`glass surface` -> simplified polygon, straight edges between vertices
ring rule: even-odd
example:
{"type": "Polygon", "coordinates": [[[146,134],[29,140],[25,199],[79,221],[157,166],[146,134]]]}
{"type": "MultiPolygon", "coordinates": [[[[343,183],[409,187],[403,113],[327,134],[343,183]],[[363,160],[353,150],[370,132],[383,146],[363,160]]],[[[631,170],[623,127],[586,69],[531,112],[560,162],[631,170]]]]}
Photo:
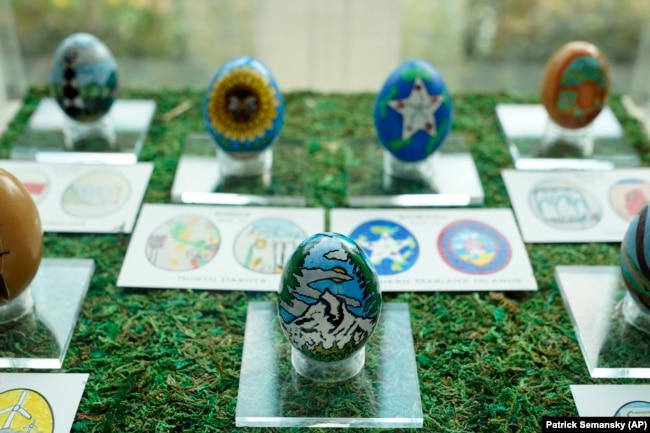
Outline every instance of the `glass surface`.
{"type": "Polygon", "coordinates": [[[9,123],[22,104],[22,99],[25,93],[27,85],[15,29],[14,17],[12,11],[11,3],[7,0],[0,0],[0,133],[1,135],[9,123]]]}
{"type": "Polygon", "coordinates": [[[585,361],[592,377],[605,378],[650,378],[650,346],[646,333],[629,324],[625,318],[622,307],[626,292],[622,286],[620,268],[616,266],[556,266],[555,276],[572,323],[585,361]]]}
{"type": "Polygon", "coordinates": [[[94,261],[90,259],[62,259],[46,258],[41,261],[39,269],[31,285],[32,294],[34,302],[34,310],[9,327],[0,327],[0,368],[61,369],[81,307],[87,291],[94,268],[94,261]]]}
{"type": "Polygon", "coordinates": [[[416,428],[423,426],[423,417],[408,306],[404,303],[384,303],[379,324],[366,347],[366,361],[363,369],[359,374],[344,382],[332,383],[313,382],[302,377],[293,369],[290,357],[291,347],[280,329],[277,319],[277,305],[272,302],[250,302],[248,310],[236,414],[236,426],[277,427],[353,427],[416,428]]]}
{"type": "Polygon", "coordinates": [[[431,157],[419,164],[406,164],[397,160],[385,151],[376,138],[352,139],[344,141],[344,147],[349,151],[346,163],[348,204],[352,206],[394,206],[399,207],[436,206],[464,206],[484,203],[484,193],[473,158],[462,136],[451,134],[431,157]],[[405,173],[404,165],[412,166],[410,172],[418,172],[420,179],[412,175],[410,180],[403,176],[397,177],[387,174],[387,168],[390,164],[397,165],[398,172],[405,173]]]}
{"type": "Polygon", "coordinates": [[[114,142],[100,137],[80,140],[71,147],[66,142],[66,130],[69,130],[67,118],[54,99],[44,98],[39,104],[29,121],[27,130],[10,150],[10,158],[22,160],[35,160],[48,163],[81,163],[136,164],[156,108],[156,103],[152,100],[116,100],[107,115],[111,117],[114,134],[114,142]]]}
{"type": "Polygon", "coordinates": [[[566,131],[565,136],[549,144],[548,139],[554,134],[561,136],[562,132],[549,126],[548,115],[542,105],[518,104],[497,104],[496,110],[499,123],[507,143],[516,168],[526,170],[553,170],[558,169],[605,170],[617,167],[635,167],[640,165],[640,160],[635,150],[625,139],[622,127],[610,108],[606,107],[590,126],[588,131],[566,131]],[[590,141],[579,147],[572,143],[576,138],[590,141]],[[588,132],[590,137],[584,136],[588,132]]]}
{"type": "MultiPolygon", "coordinates": [[[[223,165],[219,159],[223,154],[207,134],[192,134],[187,137],[177,168],[172,187],[171,197],[173,202],[201,204],[300,206],[307,204],[304,194],[304,169],[307,156],[305,144],[302,140],[288,140],[280,137],[271,149],[275,164],[271,164],[271,152],[262,153],[263,165],[268,169],[255,176],[223,176],[223,165]],[[286,161],[278,165],[277,161],[286,161]]],[[[259,162],[253,161],[253,164],[259,166],[259,162]]]]}

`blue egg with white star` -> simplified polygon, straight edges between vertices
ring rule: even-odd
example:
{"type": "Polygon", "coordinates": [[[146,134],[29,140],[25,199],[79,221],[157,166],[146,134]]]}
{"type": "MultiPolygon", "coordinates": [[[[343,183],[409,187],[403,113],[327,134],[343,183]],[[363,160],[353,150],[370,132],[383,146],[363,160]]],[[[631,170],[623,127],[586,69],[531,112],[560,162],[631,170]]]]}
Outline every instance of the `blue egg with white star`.
{"type": "Polygon", "coordinates": [[[430,64],[421,60],[410,60],[403,63],[391,73],[379,92],[375,103],[373,116],[378,138],[383,147],[399,160],[406,162],[419,162],[430,156],[441,146],[451,127],[453,106],[448,88],[440,73],[430,64]]]}

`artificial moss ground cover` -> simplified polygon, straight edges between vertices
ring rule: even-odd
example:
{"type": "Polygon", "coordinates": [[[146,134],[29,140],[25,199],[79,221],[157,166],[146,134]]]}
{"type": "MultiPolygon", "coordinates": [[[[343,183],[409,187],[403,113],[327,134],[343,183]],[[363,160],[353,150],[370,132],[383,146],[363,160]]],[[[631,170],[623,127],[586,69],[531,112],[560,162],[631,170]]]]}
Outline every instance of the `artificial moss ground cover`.
{"type": "MultiPolygon", "coordinates": [[[[129,240],[129,235],[46,234],[44,257],[88,257],[96,260],[96,268],[62,372],[89,372],[90,376],[72,432],[270,431],[274,429],[235,428],[235,413],[247,303],[253,300],[275,300],[273,294],[179,290],[121,289],[115,283],[129,240]]],[[[539,432],[542,415],[577,415],[568,385],[580,383],[644,383],[638,380],[591,380],[552,273],[556,264],[618,265],[618,244],[526,245],[540,289],[533,293],[386,293],[383,300],[409,303],[424,417],[424,431],[539,432]]],[[[372,116],[373,94],[335,95],[290,92],[286,97],[284,137],[308,140],[307,160],[300,161],[307,175],[305,190],[309,205],[328,208],[345,206],[345,159],[350,155],[338,139],[350,137],[366,137],[373,134],[372,116]]],[[[147,93],[123,91],[121,97],[155,98],[159,107],[140,159],[154,162],[155,168],[144,201],[151,203],[168,203],[174,172],[186,134],[203,130],[199,92],[171,92],[147,93]],[[192,108],[175,117],[167,114],[189,100],[192,108]]],[[[513,165],[495,119],[496,102],[532,102],[536,99],[503,95],[455,95],[454,132],[463,134],[477,163],[486,198],[484,207],[511,207],[500,172],[513,165]]],[[[25,130],[26,122],[45,91],[33,89],[9,129],[0,139],[0,157],[7,158],[10,147],[25,130]]],[[[626,115],[618,97],[611,104],[632,143],[648,166],[650,145],[635,121],[626,115]]],[[[274,160],[280,166],[297,162],[274,160]]]]}

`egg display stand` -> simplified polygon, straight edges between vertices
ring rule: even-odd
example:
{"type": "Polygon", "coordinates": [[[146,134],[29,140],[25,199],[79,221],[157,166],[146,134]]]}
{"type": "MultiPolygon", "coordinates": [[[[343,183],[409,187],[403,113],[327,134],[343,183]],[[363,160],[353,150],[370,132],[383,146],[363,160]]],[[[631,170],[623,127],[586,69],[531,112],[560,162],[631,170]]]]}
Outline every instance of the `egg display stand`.
{"type": "Polygon", "coordinates": [[[34,309],[9,326],[0,325],[0,368],[61,369],[74,330],[81,307],[89,286],[95,263],[92,259],[70,259],[46,258],[41,261],[39,269],[30,286],[34,303],[34,309]]]}
{"type": "Polygon", "coordinates": [[[616,266],[556,266],[555,277],[575,331],[579,345],[591,376],[595,378],[650,378],[650,346],[647,332],[639,329],[626,320],[624,304],[630,301],[622,284],[620,268],[616,266]]]}
{"type": "Polygon", "coordinates": [[[381,318],[375,331],[366,346],[366,360],[362,372],[347,381],[332,383],[312,381],[303,377],[293,369],[291,359],[291,347],[282,332],[278,323],[277,304],[270,302],[250,302],[248,308],[236,414],[236,425],[256,427],[346,427],[419,428],[423,426],[423,417],[409,312],[407,303],[383,303],[381,318]]]}
{"type": "Polygon", "coordinates": [[[464,139],[458,135],[450,135],[436,152],[424,161],[416,163],[405,163],[396,159],[380,145],[376,138],[351,139],[346,141],[346,147],[349,151],[346,167],[347,175],[347,199],[349,205],[355,207],[374,206],[407,207],[465,206],[482,204],[484,200],[484,193],[475,163],[464,139]]]}
{"type": "Polygon", "coordinates": [[[589,127],[578,130],[572,130],[560,127],[549,121],[549,117],[544,107],[539,104],[498,104],[496,108],[497,117],[516,168],[523,170],[551,170],[562,169],[595,170],[611,169],[615,167],[635,167],[640,165],[640,160],[635,150],[625,139],[622,126],[610,108],[606,106],[589,127]]]}
{"type": "Polygon", "coordinates": [[[306,206],[306,200],[304,194],[304,163],[307,157],[305,143],[300,140],[290,140],[279,137],[273,147],[252,160],[238,160],[227,155],[216,146],[208,134],[193,134],[188,136],[179,161],[172,186],[171,195],[172,201],[177,203],[243,205],[306,206]],[[296,164],[272,164],[273,158],[285,161],[296,161],[296,164]]]}
{"type": "Polygon", "coordinates": [[[156,103],[152,100],[116,100],[107,114],[109,118],[105,120],[106,126],[98,124],[85,126],[75,123],[70,130],[69,120],[53,98],[46,98],[40,101],[29,121],[27,131],[17,141],[10,151],[10,159],[31,160],[49,163],[95,163],[118,164],[133,164],[137,162],[156,109],[156,103]],[[95,127],[103,129],[102,135],[108,136],[79,141],[70,148],[68,134],[84,134],[95,127]]]}

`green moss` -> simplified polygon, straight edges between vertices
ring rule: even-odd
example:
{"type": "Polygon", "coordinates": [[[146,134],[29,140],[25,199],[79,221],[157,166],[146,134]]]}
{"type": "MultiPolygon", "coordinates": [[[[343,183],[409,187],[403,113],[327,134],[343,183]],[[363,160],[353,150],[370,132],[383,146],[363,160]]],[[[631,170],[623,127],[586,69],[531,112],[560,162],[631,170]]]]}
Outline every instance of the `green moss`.
{"type": "MultiPolygon", "coordinates": [[[[236,429],[234,423],[247,303],[252,300],[276,300],[272,293],[211,292],[207,291],[123,289],[116,287],[116,280],[130,237],[125,235],[46,234],[45,257],[91,257],[97,265],[62,371],[91,373],[72,432],[270,431],[274,429],[236,429]]],[[[410,306],[426,431],[538,432],[542,415],[577,415],[568,385],[575,383],[636,383],[632,380],[591,380],[552,273],[556,264],[618,264],[618,244],[526,245],[540,289],[533,293],[386,293],[383,302],[406,301],[410,306]]],[[[328,208],[344,206],[346,197],[345,149],[340,139],[373,135],[372,112],[375,94],[340,95],[298,92],[287,94],[283,137],[308,141],[303,162],[308,205],[328,208]]],[[[123,91],[123,97],[145,97],[157,100],[158,110],[140,158],[156,165],[144,201],[152,203],[168,203],[173,176],[186,134],[204,130],[200,109],[202,94],[188,91],[149,93],[123,91]],[[187,100],[193,103],[190,109],[172,120],[163,121],[163,115],[187,100]]],[[[531,102],[535,99],[518,95],[455,95],[452,131],[463,134],[477,163],[486,198],[485,207],[510,207],[500,171],[513,165],[495,119],[496,102],[531,102]]],[[[24,105],[0,141],[0,157],[7,157],[10,147],[25,130],[27,120],[46,90],[31,90],[24,105]]],[[[617,96],[611,105],[646,165],[650,162],[650,144],[638,125],[626,115],[617,96]]],[[[275,159],[280,170],[295,161],[275,159]]]]}

